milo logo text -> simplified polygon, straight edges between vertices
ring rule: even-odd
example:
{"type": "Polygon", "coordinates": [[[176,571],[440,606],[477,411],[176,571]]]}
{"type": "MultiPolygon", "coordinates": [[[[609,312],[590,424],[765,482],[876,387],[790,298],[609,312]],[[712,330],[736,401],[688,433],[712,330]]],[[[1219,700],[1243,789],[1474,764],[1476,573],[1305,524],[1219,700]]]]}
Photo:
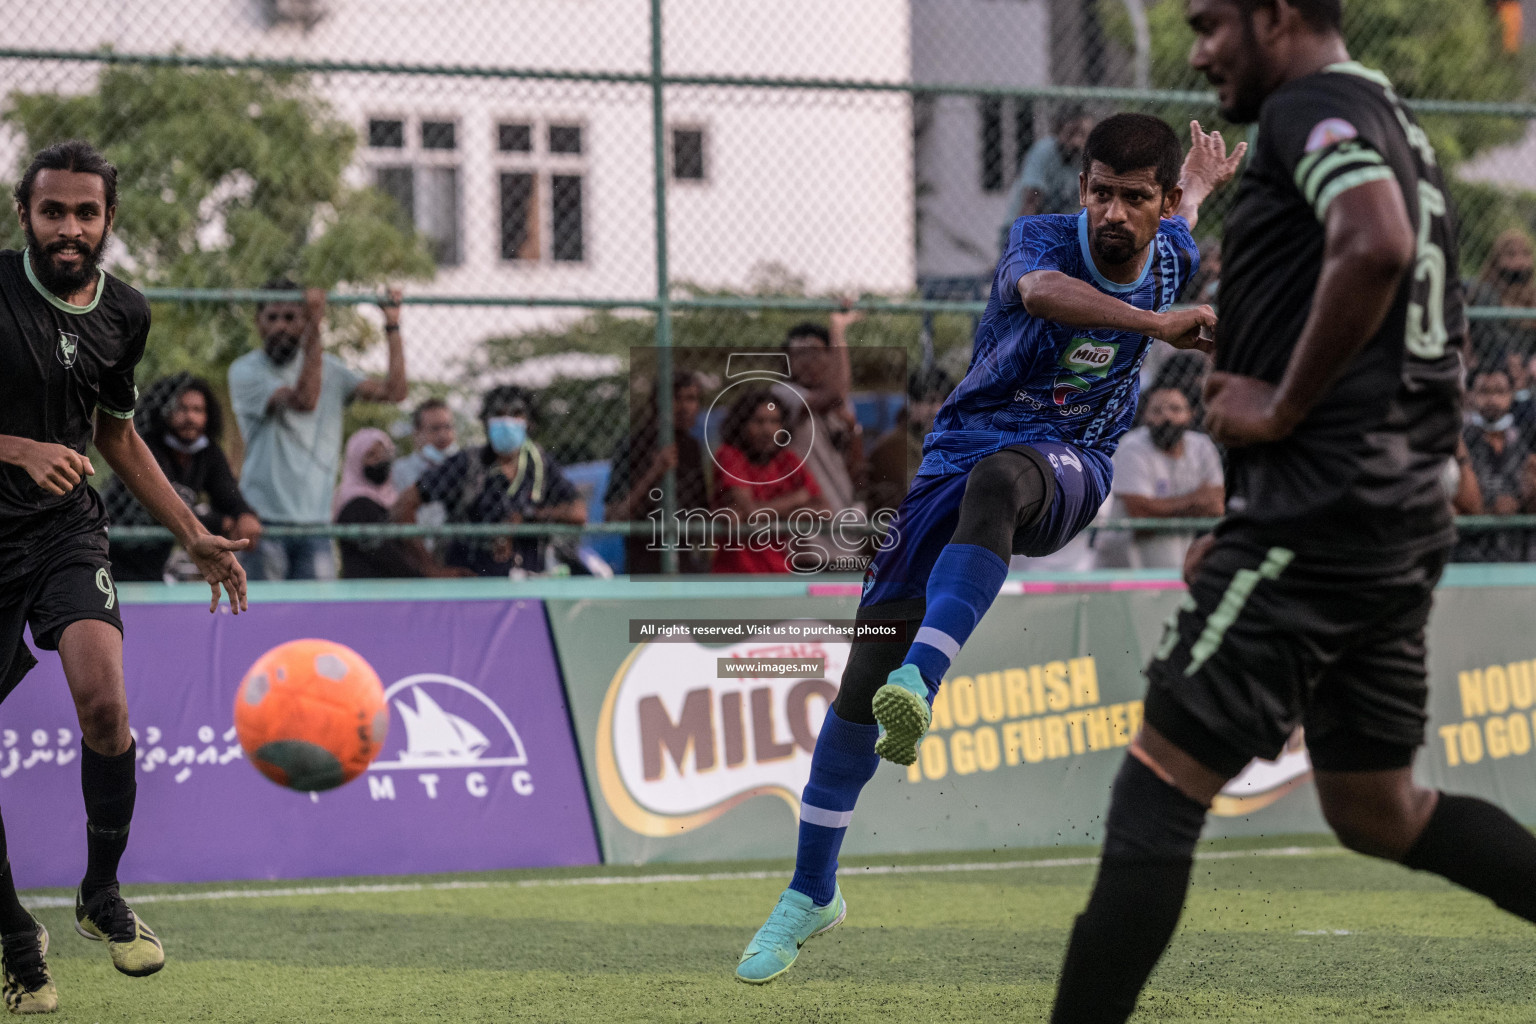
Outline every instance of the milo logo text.
{"type": "Polygon", "coordinates": [[[1119,343],[1099,343],[1087,338],[1075,338],[1065,351],[1059,361],[1063,368],[1080,376],[1102,378],[1107,375],[1117,356],[1119,343]]]}

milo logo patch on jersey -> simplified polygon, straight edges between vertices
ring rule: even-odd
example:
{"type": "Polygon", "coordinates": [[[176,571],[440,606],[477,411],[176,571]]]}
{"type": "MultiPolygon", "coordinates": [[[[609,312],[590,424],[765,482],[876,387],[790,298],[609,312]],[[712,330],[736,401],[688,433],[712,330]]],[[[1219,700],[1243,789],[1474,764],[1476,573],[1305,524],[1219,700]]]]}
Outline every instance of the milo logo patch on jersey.
{"type": "Polygon", "coordinates": [[[1074,338],[1059,359],[1059,365],[1073,374],[1081,377],[1102,378],[1106,376],[1113,365],[1118,354],[1119,343],[1101,343],[1088,338],[1074,338]]]}
{"type": "Polygon", "coordinates": [[[60,331],[58,339],[59,346],[58,351],[58,356],[63,366],[67,368],[73,367],[76,362],[80,340],[78,336],[60,331]]]}

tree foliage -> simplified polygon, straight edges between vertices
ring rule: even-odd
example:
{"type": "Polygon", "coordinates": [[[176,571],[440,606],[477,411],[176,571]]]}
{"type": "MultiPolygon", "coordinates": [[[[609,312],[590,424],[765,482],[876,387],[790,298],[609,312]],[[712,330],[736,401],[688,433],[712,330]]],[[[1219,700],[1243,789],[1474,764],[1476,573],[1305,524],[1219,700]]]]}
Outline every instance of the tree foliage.
{"type": "MultiPolygon", "coordinates": [[[[122,253],[113,271],[140,287],[256,288],[275,276],[288,275],[306,285],[333,287],[342,282],[365,287],[431,275],[435,267],[422,240],[403,227],[392,200],[373,190],[348,186],[344,175],[356,147],[355,133],[316,96],[306,76],[255,71],[110,65],[102,69],[93,91],[80,94],[13,93],[3,117],[25,137],[24,156],[64,138],[86,138],[119,168],[119,203],[115,231],[122,253]]],[[[154,334],[141,375],[146,379],[181,368],[206,376],[221,388],[227,363],[256,343],[250,305],[156,304],[154,334]]],[[[355,347],[373,343],[367,323],[346,309],[332,316],[332,335],[355,347]]],[[[4,217],[7,246],[21,243],[19,227],[4,217]]]]}

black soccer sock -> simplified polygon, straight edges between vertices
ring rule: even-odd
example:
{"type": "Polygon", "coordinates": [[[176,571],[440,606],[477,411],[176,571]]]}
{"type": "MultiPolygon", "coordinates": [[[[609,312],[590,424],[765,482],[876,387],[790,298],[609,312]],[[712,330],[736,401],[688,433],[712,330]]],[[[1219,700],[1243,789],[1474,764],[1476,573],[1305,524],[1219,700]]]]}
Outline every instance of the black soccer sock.
{"type": "Polygon", "coordinates": [[[1076,919],[1059,983],[1051,1024],[1120,1024],[1130,1016],[1145,982],[1170,941],[1179,920],[1190,880],[1193,852],[1205,819],[1205,808],[1159,778],[1136,758],[1128,756],[1116,777],[1106,828],[1103,856],[1088,907],[1076,919]]]}
{"type": "Polygon", "coordinates": [[[25,932],[35,926],[33,919],[21,904],[15,887],[11,869],[8,859],[4,827],[0,821],[0,934],[7,935],[25,932]]]}
{"type": "Polygon", "coordinates": [[[1501,809],[1479,798],[1441,793],[1436,808],[1417,841],[1402,861],[1409,868],[1436,873],[1459,885],[1491,899],[1498,907],[1536,923],[1536,837],[1501,809]]]}
{"type": "Polygon", "coordinates": [[[82,742],[81,778],[87,817],[88,869],[80,885],[84,898],[117,882],[117,867],[126,848],[136,795],[135,763],[136,743],[131,741],[127,750],[116,756],[103,756],[82,742]]]}

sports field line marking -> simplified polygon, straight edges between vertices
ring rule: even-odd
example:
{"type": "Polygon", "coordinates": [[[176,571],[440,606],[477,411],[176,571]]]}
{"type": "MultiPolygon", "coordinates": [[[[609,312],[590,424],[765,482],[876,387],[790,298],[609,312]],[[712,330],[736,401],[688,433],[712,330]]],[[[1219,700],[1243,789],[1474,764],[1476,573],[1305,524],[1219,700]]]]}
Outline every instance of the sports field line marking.
{"type": "MultiPolygon", "coordinates": [[[[772,871],[757,871],[621,876],[597,876],[576,878],[361,884],[275,888],[227,889],[187,893],[142,893],[133,895],[132,904],[197,902],[218,900],[499,889],[551,888],[581,886],[636,885],[782,879],[790,873],[784,869],[772,871]]],[[[957,873],[1093,866],[1099,863],[1099,857],[952,863],[931,865],[878,865],[843,869],[844,875],[874,876],[957,873]]],[[[1330,855],[1344,852],[1341,847],[1288,847],[1240,851],[1214,851],[1196,854],[1196,860],[1229,860],[1253,857],[1292,857],[1330,855]]],[[[37,896],[23,899],[23,904],[30,909],[74,907],[74,897],[37,896]]]]}

